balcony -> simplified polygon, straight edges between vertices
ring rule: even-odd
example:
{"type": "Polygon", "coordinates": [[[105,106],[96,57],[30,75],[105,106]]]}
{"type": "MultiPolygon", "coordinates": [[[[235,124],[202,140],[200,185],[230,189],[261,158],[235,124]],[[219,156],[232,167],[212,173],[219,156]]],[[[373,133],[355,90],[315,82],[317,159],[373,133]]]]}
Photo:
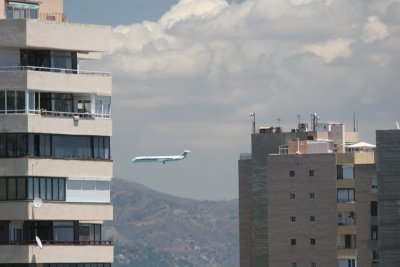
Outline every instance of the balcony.
{"type": "Polygon", "coordinates": [[[21,48],[26,47],[44,49],[48,48],[60,50],[64,50],[86,52],[100,52],[109,50],[109,43],[111,32],[111,27],[82,24],[62,23],[46,20],[7,19],[9,20],[0,20],[0,46],[21,48]]]}
{"type": "Polygon", "coordinates": [[[42,241],[43,245],[42,250],[37,244],[21,245],[2,245],[0,251],[0,263],[24,263],[47,262],[79,263],[85,262],[98,263],[108,263],[113,262],[114,253],[113,252],[114,248],[112,242],[100,241],[102,243],[95,243],[95,241],[91,244],[88,242],[80,243],[83,241],[67,242],[42,241]]]}
{"type": "Polygon", "coordinates": [[[6,221],[13,220],[25,221],[30,220],[52,220],[65,221],[69,220],[82,221],[98,221],[113,220],[113,207],[111,204],[103,203],[80,203],[58,202],[44,202],[40,208],[35,208],[32,201],[3,201],[0,206],[0,220],[6,221]]]}
{"type": "Polygon", "coordinates": [[[112,87],[112,78],[110,73],[104,72],[89,71],[68,69],[35,67],[31,66],[2,66],[0,69],[0,79],[2,82],[0,85],[0,89],[5,90],[11,90],[32,89],[40,91],[45,91],[55,93],[81,93],[105,95],[111,95],[112,87]]]}

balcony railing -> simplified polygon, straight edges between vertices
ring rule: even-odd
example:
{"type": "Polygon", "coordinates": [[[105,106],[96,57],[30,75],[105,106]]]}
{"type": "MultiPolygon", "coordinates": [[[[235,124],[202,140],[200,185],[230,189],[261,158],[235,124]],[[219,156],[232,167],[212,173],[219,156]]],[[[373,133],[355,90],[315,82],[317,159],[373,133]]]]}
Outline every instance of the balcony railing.
{"type": "MultiPolygon", "coordinates": [[[[45,240],[41,240],[43,246],[49,245],[58,246],[113,246],[115,242],[111,241],[100,241],[96,240],[88,241],[63,241],[45,240]]],[[[6,240],[0,240],[0,245],[35,245],[38,243],[34,240],[24,241],[6,240]]]]}
{"type": "Polygon", "coordinates": [[[45,67],[31,66],[0,66],[0,72],[8,72],[29,71],[33,71],[54,72],[61,73],[74,74],[93,75],[100,76],[111,76],[111,73],[109,72],[90,71],[84,70],[71,69],[59,68],[45,67]]]}
{"type": "Polygon", "coordinates": [[[46,21],[64,22],[68,21],[65,13],[47,12],[40,12],[39,15],[39,20],[46,21]]]}

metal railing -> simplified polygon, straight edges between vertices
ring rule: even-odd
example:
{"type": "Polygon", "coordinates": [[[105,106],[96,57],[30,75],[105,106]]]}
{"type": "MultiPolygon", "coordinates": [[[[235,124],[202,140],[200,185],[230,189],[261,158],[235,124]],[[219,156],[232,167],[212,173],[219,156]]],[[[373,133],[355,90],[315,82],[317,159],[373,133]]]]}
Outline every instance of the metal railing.
{"type": "Polygon", "coordinates": [[[68,112],[54,111],[40,110],[39,113],[40,114],[44,116],[63,117],[73,117],[77,116],[80,118],[85,118],[89,119],[94,118],[110,118],[110,115],[108,114],[94,114],[87,112],[82,113],[76,112],[68,112]]]}
{"type": "Polygon", "coordinates": [[[40,12],[38,18],[39,20],[46,21],[64,22],[68,21],[65,13],[49,12],[40,12]]]}
{"type": "MultiPolygon", "coordinates": [[[[115,242],[111,241],[101,241],[97,240],[83,241],[78,240],[76,241],[65,241],[45,240],[41,240],[41,241],[44,246],[48,245],[63,246],[113,246],[115,242]]],[[[10,240],[0,240],[0,245],[35,245],[38,243],[34,240],[26,240],[22,241],[10,240]]]]}
{"type": "Polygon", "coordinates": [[[83,70],[72,69],[58,68],[47,67],[29,66],[0,66],[0,72],[7,72],[28,71],[34,71],[53,72],[71,74],[96,75],[99,76],[111,76],[110,72],[91,71],[83,70]]]}

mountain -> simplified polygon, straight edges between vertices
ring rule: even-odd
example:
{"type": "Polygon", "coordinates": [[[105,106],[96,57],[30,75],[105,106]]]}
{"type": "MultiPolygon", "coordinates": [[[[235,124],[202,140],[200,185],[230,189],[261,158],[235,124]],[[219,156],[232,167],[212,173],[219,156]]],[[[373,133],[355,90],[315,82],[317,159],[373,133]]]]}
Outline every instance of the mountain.
{"type": "Polygon", "coordinates": [[[111,239],[115,241],[115,262],[112,266],[119,267],[128,266],[132,267],[137,266],[143,267],[168,266],[234,267],[239,266],[238,200],[224,201],[200,201],[176,197],[152,190],[142,185],[120,179],[113,179],[112,188],[112,200],[114,207],[114,221],[106,224],[103,231],[104,239],[111,239]]]}

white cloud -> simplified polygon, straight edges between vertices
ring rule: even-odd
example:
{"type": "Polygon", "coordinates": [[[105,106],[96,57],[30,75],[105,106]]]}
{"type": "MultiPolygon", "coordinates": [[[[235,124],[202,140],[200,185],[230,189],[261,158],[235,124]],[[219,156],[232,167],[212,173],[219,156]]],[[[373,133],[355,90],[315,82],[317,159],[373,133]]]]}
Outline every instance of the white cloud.
{"type": "MultiPolygon", "coordinates": [[[[396,99],[400,99],[398,87],[400,77],[396,72],[400,67],[400,46],[400,20],[391,20],[390,29],[383,22],[392,0],[382,0],[378,4],[363,0],[247,0],[242,3],[230,4],[223,0],[181,0],[156,22],[145,21],[139,24],[119,26],[114,29],[111,50],[104,60],[89,64],[100,64],[101,68],[112,71],[114,84],[113,103],[114,133],[116,145],[113,151],[133,151],[138,148],[151,151],[173,151],[193,146],[199,154],[203,148],[208,161],[220,163],[209,167],[230,178],[237,177],[237,169],[222,170],[223,166],[237,163],[227,162],[220,158],[215,159],[215,151],[224,151],[228,155],[249,151],[250,112],[257,112],[257,126],[276,124],[279,117],[286,132],[296,125],[298,113],[307,122],[310,112],[319,112],[323,120],[351,118],[353,110],[365,118],[363,130],[372,132],[375,124],[380,125],[379,119],[398,115],[396,99]],[[377,14],[381,19],[375,17],[370,14],[377,14]]],[[[200,177],[201,170],[194,169],[194,179],[223,179],[219,177],[200,177]]]]}
{"type": "Polygon", "coordinates": [[[363,31],[362,40],[366,43],[372,43],[378,40],[381,40],[389,36],[389,33],[388,26],[381,22],[379,18],[375,16],[370,16],[364,26],[363,31]]]}
{"type": "Polygon", "coordinates": [[[305,46],[304,50],[322,58],[326,63],[330,63],[337,58],[348,58],[352,55],[351,46],[354,41],[350,39],[346,39],[338,38],[340,39],[331,40],[324,43],[309,45],[305,46]]]}

